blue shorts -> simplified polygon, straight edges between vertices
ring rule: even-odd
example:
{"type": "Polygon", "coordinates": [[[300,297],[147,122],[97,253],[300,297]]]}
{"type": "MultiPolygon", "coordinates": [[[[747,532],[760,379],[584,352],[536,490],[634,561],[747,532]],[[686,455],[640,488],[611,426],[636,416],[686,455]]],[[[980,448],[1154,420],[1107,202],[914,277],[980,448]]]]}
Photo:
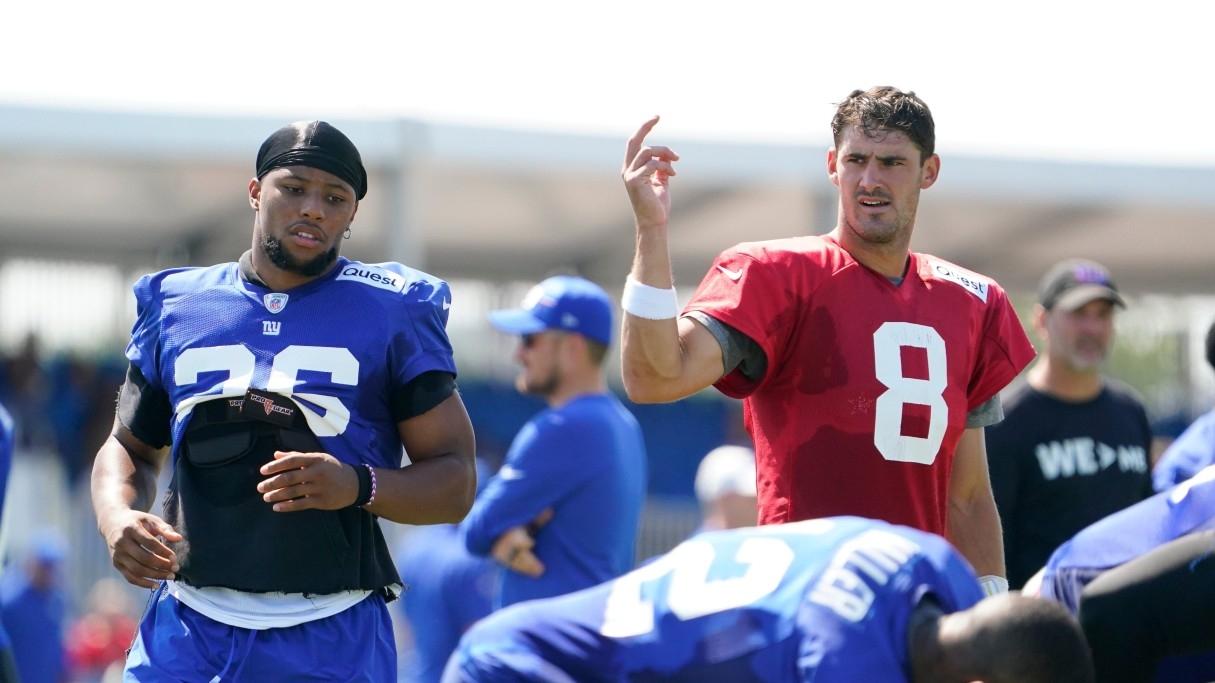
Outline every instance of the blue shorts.
{"type": "Polygon", "coordinates": [[[331,681],[381,683],[395,683],[397,677],[395,640],[391,621],[383,598],[374,594],[351,608],[332,616],[290,627],[255,630],[227,625],[210,619],[168,594],[163,583],[154,593],[126,662],[124,682],[216,682],[331,681]]]}

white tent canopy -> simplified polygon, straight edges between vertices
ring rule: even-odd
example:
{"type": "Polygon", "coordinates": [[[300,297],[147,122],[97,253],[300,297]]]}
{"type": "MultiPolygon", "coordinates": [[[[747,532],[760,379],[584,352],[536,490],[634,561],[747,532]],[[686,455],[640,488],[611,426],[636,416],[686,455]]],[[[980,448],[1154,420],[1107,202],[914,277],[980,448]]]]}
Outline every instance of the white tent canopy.
{"type": "MultiPolygon", "coordinates": [[[[535,279],[555,269],[576,269],[606,284],[623,280],[632,250],[631,214],[618,176],[623,139],[450,126],[412,121],[333,120],[360,147],[372,179],[344,253],[368,261],[401,260],[444,276],[506,281],[535,279]]],[[[25,256],[86,259],[134,267],[206,263],[234,259],[249,243],[250,212],[245,194],[258,144],[284,121],[256,118],[226,118],[0,107],[0,259],[25,256]]],[[[1059,257],[1084,256],[1105,262],[1128,293],[1209,292],[1215,241],[1215,168],[1166,168],[945,156],[940,181],[922,196],[913,246],[994,277],[1012,291],[1032,290],[1041,272],[1059,257]]],[[[835,222],[835,194],[824,172],[825,147],[723,144],[657,139],[680,151],[679,176],[673,180],[674,217],[670,232],[678,282],[694,286],[716,252],[737,242],[827,231],[835,222]]]]}

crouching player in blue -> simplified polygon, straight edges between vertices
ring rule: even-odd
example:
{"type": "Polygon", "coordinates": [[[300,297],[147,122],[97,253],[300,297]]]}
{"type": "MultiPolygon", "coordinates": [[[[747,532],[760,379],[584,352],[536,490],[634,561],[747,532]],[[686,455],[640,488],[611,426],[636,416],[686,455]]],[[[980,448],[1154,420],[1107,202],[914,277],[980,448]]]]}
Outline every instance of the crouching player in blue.
{"type": "Polygon", "coordinates": [[[1027,583],[1022,592],[1058,601],[1078,616],[1090,643],[1099,680],[1112,682],[1156,680],[1171,683],[1215,681],[1215,464],[1199,471],[1193,478],[1087,527],[1053,553],[1046,567],[1027,583]]]}
{"type": "Polygon", "coordinates": [[[454,384],[455,366],[445,328],[451,293],[445,282],[395,263],[368,265],[337,256],[368,184],[358,151],[346,136],[324,121],[286,125],[263,142],[247,195],[253,215],[253,246],[237,263],[169,270],[142,277],[136,284],[137,318],[126,354],[131,364],[119,399],[114,431],[96,456],[91,491],[99,528],[117,568],[130,584],[155,589],[125,666],[127,681],[395,681],[396,655],[386,604],[401,587],[377,519],[416,524],[460,521],[471,505],[475,483],[472,428],[454,384]],[[160,516],[149,514],[158,472],[169,452],[173,476],[160,516]],[[412,464],[402,468],[402,445],[412,464]]]}
{"type": "Polygon", "coordinates": [[[1087,649],[1076,621],[1062,608],[1045,600],[1005,594],[983,600],[983,591],[967,562],[940,537],[913,529],[855,517],[836,517],[772,526],[706,533],[684,542],[662,558],[613,581],[563,597],[522,603],[492,615],[467,633],[446,668],[444,683],[539,681],[558,683],[672,681],[840,682],[1077,683],[1093,680],[1087,649]]]}
{"type": "MultiPolygon", "coordinates": [[[[1208,465],[1215,464],[1215,407],[1198,418],[1174,441],[1170,444],[1152,470],[1153,485],[1156,491],[1163,491],[1192,477],[1208,465]]],[[[1207,330],[1205,338],[1205,357],[1209,366],[1215,371],[1215,321],[1207,330]]]]}

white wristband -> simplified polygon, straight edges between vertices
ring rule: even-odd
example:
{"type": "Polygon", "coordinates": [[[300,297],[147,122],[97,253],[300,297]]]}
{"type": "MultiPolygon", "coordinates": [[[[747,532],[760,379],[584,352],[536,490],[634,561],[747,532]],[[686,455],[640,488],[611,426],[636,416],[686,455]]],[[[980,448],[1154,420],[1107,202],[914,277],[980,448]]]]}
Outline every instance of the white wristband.
{"type": "Polygon", "coordinates": [[[979,578],[979,581],[985,596],[990,596],[1002,593],[1007,593],[1009,589],[1008,581],[1003,577],[992,575],[986,575],[979,578]]]}
{"type": "Polygon", "coordinates": [[[679,312],[677,296],[675,288],[665,289],[652,287],[639,282],[629,276],[624,287],[622,298],[622,307],[624,311],[637,317],[653,320],[670,319],[676,318],[679,312]]]}

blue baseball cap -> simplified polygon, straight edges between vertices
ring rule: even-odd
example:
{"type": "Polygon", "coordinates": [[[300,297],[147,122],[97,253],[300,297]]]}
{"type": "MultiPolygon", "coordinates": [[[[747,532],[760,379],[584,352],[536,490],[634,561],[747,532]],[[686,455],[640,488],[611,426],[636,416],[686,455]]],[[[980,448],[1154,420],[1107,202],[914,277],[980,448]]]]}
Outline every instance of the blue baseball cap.
{"type": "Polygon", "coordinates": [[[64,560],[67,554],[67,543],[58,532],[50,530],[42,530],[31,540],[29,548],[29,555],[35,560],[44,564],[57,564],[64,560]]]}
{"type": "Polygon", "coordinates": [[[581,277],[564,275],[551,277],[534,286],[524,298],[520,308],[494,311],[488,314],[492,325],[502,331],[518,335],[533,334],[548,330],[557,330],[576,333],[604,345],[610,345],[613,325],[611,300],[601,287],[581,277]]]}

